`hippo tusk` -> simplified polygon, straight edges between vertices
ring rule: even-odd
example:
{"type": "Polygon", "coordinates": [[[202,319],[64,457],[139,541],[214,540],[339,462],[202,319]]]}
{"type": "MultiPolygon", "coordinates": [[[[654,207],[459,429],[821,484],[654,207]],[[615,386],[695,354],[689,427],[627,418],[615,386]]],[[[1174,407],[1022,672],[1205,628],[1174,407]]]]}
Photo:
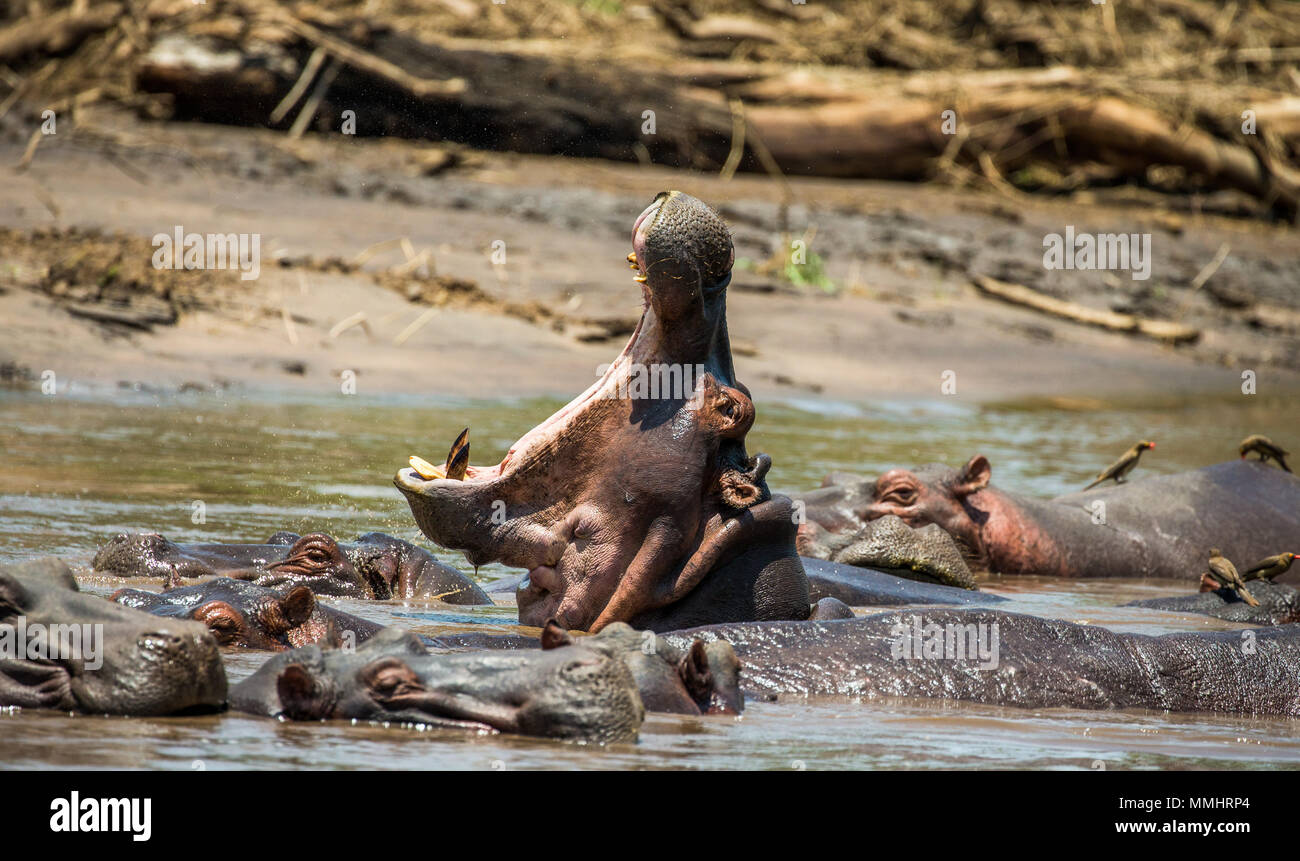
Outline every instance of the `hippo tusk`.
{"type": "Polygon", "coordinates": [[[469,447],[468,438],[469,428],[465,428],[458,436],[449,450],[444,471],[447,478],[453,480],[464,480],[469,463],[469,447]]]}

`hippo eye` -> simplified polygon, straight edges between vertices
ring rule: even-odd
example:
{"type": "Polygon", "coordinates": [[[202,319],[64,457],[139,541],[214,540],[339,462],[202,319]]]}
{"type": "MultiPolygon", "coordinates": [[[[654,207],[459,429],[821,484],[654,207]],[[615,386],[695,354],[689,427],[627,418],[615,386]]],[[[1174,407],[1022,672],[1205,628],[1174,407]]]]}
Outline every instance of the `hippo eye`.
{"type": "Polygon", "coordinates": [[[891,489],[884,497],[884,501],[897,503],[903,505],[911,505],[915,500],[917,495],[914,489],[906,487],[891,489]]]}

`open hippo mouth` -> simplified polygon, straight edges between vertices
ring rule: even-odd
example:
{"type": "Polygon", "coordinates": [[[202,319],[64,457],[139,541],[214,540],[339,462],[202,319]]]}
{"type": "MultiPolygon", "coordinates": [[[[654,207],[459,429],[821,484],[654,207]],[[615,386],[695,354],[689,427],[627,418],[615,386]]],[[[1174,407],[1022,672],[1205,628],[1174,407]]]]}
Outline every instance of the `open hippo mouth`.
{"type": "Polygon", "coordinates": [[[518,440],[495,467],[470,466],[468,433],[456,440],[442,468],[417,458],[394,477],[424,534],[441,545],[462,550],[473,565],[495,561],[530,572],[519,591],[519,621],[540,626],[553,617],[566,627],[596,630],[614,621],[632,622],[681,601],[721,567],[760,544],[779,548],[762,557],[796,559],[789,499],[771,497],[764,479],[771,462],[766,455],[747,456],[744,439],[756,416],[748,390],[735,381],[725,317],[725,297],[734,257],[730,235],[719,216],[702,202],[679,192],[662,192],[635,222],[630,260],[646,301],[641,318],[625,347],[592,386],[518,440]]]}

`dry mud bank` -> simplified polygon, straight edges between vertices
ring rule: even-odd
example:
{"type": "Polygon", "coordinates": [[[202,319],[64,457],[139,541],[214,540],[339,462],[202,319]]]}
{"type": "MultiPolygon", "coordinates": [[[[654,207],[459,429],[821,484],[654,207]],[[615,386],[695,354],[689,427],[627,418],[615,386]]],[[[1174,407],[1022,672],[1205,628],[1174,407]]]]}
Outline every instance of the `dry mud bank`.
{"type": "MultiPolygon", "coordinates": [[[[143,122],[120,110],[88,108],[72,127],[43,141],[28,166],[0,184],[0,362],[10,383],[37,386],[45,369],[74,386],[337,389],[350,370],[360,391],[490,397],[577,392],[617,352],[639,313],[639,292],[624,261],[634,217],[661,188],[679,187],[718,205],[734,229],[739,264],[728,311],[741,375],[758,397],[938,396],[943,371],[956,371],[959,397],[981,400],[1050,396],[1234,391],[1247,368],[1274,392],[1295,388],[1300,364],[1300,246],[1290,228],[1212,215],[1176,215],[1147,206],[1138,194],[1088,202],[866,181],[737,177],[578,159],[485,153],[391,139],[361,140],[330,134],[289,141],[279,133],[201,124],[143,122]],[[1135,281],[1129,272],[1047,271],[1043,266],[1043,237],[1066,230],[1150,234],[1151,278],[1135,281]],[[258,235],[259,277],[246,280],[236,271],[166,271],[153,267],[154,235],[185,232],[258,235]],[[992,298],[973,285],[988,276],[1092,309],[1175,323],[1198,336],[1178,345],[1065,320],[992,298]],[[771,264],[792,240],[803,240],[816,275],[800,286],[771,264]]],[[[0,163],[17,163],[28,139],[24,118],[7,117],[0,163]]]]}

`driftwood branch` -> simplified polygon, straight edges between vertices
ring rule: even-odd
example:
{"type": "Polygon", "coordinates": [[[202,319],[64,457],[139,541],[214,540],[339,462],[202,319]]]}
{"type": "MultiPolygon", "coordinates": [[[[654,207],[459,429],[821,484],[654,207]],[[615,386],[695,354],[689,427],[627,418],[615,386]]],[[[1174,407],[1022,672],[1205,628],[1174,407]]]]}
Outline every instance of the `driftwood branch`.
{"type": "Polygon", "coordinates": [[[1092,308],[1043,294],[1025,286],[1001,281],[987,276],[974,278],[974,284],[981,292],[998,299],[1073,322],[1119,332],[1141,335],[1173,344],[1193,343],[1199,339],[1201,333],[1197,329],[1170,321],[1144,319],[1133,315],[1092,308]]]}

